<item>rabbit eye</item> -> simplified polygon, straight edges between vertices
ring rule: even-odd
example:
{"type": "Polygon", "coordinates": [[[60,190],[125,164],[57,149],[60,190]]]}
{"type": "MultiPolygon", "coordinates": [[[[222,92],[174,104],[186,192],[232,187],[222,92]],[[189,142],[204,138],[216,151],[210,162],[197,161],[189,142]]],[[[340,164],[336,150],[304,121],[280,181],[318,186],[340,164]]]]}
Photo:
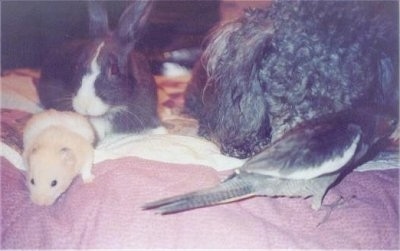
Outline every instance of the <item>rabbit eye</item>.
{"type": "Polygon", "coordinates": [[[54,179],[51,183],[51,187],[55,187],[57,185],[57,181],[55,180],[54,179]]]}
{"type": "Polygon", "coordinates": [[[35,185],[35,182],[33,178],[30,180],[30,183],[33,185],[35,185]]]}
{"type": "Polygon", "coordinates": [[[111,64],[110,69],[110,75],[118,75],[119,73],[119,69],[117,64],[111,64]]]}

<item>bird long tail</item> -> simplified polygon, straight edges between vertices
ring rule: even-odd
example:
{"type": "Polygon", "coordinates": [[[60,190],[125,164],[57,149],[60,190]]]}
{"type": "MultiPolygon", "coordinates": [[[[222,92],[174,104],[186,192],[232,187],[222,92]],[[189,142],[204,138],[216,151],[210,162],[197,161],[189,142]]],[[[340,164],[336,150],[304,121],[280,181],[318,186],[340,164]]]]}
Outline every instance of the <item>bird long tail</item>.
{"type": "Polygon", "coordinates": [[[189,193],[168,198],[145,204],[142,209],[146,210],[153,209],[164,215],[165,214],[170,214],[188,210],[197,208],[210,206],[234,201],[254,196],[255,190],[254,186],[252,184],[251,180],[242,178],[242,177],[233,174],[232,177],[227,179],[222,183],[214,187],[189,193]]]}

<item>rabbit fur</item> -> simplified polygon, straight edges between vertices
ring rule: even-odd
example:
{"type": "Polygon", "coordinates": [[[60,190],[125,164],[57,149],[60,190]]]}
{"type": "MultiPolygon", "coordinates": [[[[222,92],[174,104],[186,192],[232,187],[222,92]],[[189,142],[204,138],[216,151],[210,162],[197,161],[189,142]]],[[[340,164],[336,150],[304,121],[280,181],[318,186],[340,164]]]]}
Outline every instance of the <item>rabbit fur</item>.
{"type": "Polygon", "coordinates": [[[157,127],[160,123],[157,113],[157,98],[156,85],[145,56],[136,50],[135,46],[142,36],[146,26],[146,21],[152,6],[149,1],[137,1],[128,6],[122,14],[116,28],[112,32],[109,28],[107,14],[100,1],[89,1],[88,6],[90,39],[73,41],[60,46],[49,53],[49,57],[44,62],[37,88],[40,100],[45,109],[51,108],[63,111],[75,111],[88,117],[92,123],[100,139],[111,133],[138,133],[144,130],[157,127]]]}

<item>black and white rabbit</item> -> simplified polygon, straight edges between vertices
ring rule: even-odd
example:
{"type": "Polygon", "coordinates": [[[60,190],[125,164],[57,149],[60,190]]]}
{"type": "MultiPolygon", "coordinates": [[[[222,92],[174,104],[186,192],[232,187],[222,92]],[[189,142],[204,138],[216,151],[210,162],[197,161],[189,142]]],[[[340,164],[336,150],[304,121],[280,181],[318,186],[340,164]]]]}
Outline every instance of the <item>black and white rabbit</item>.
{"type": "Polygon", "coordinates": [[[40,79],[37,87],[40,100],[44,108],[53,108],[59,110],[72,110],[89,117],[100,139],[110,133],[135,133],[159,126],[160,122],[157,113],[157,94],[156,85],[147,60],[141,53],[135,50],[135,46],[142,34],[151,8],[149,1],[137,1],[128,6],[121,16],[115,30],[110,32],[106,10],[99,2],[91,1],[88,4],[90,40],[80,41],[74,41],[59,47],[54,51],[50,53],[48,58],[43,65],[40,79]]]}

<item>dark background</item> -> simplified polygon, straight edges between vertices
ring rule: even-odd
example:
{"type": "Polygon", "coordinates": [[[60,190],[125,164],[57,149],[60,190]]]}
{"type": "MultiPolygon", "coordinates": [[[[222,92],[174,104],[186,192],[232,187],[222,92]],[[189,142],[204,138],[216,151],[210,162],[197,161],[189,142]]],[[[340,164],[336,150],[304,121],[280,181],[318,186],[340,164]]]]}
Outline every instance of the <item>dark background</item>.
{"type": "MultiPolygon", "coordinates": [[[[86,1],[2,1],[1,6],[1,70],[22,67],[39,68],[42,61],[46,54],[51,48],[71,39],[86,38],[88,34],[88,22],[86,1]]],[[[150,53],[158,53],[185,48],[200,47],[202,40],[212,26],[219,21],[219,12],[220,2],[215,0],[201,0],[179,1],[164,0],[166,1],[156,1],[150,15],[148,32],[143,40],[142,49],[150,53]]],[[[122,11],[131,1],[107,1],[105,5],[109,14],[109,22],[111,27],[115,26],[122,11]]]]}

